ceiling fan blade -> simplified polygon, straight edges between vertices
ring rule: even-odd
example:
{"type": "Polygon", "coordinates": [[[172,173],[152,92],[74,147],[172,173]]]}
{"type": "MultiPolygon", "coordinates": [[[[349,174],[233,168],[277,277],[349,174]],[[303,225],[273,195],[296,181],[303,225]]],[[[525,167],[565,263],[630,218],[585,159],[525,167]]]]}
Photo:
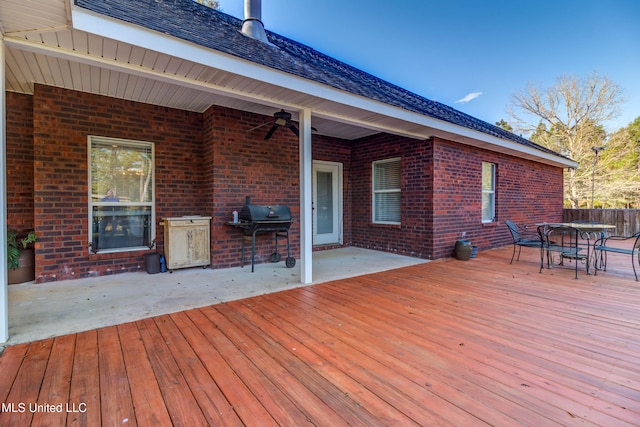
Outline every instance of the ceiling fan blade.
{"type": "Polygon", "coordinates": [[[270,139],[273,134],[278,127],[277,123],[276,125],[275,123],[268,132],[264,138],[264,140],[266,140],[270,139]]]}
{"type": "Polygon", "coordinates": [[[299,136],[299,132],[295,125],[289,123],[287,127],[297,136],[299,136]]]}
{"type": "Polygon", "coordinates": [[[247,132],[251,132],[258,129],[268,125],[270,125],[273,123],[271,122],[265,122],[248,130],[247,132]]]}
{"type": "Polygon", "coordinates": [[[271,122],[266,122],[247,130],[247,132],[251,132],[260,128],[264,126],[273,123],[271,122]]]}
{"type": "MultiPolygon", "coordinates": [[[[312,131],[317,132],[318,130],[314,127],[312,125],[311,129],[312,131]]],[[[297,124],[300,122],[291,121],[291,123],[297,124]]]]}

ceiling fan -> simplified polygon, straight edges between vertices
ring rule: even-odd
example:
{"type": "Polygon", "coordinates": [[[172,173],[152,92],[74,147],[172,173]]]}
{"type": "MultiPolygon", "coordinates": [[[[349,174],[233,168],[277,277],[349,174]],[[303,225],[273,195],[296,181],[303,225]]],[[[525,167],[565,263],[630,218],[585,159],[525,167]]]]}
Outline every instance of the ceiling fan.
{"type": "MultiPolygon", "coordinates": [[[[273,114],[275,121],[266,122],[262,124],[248,130],[250,132],[257,129],[272,123],[271,127],[265,136],[264,140],[270,139],[278,127],[283,126],[288,128],[297,136],[299,136],[299,132],[297,127],[291,119],[292,115],[288,112],[283,109],[280,111],[276,112],[273,114]]],[[[312,127],[312,130],[316,131],[316,129],[312,127]]]]}

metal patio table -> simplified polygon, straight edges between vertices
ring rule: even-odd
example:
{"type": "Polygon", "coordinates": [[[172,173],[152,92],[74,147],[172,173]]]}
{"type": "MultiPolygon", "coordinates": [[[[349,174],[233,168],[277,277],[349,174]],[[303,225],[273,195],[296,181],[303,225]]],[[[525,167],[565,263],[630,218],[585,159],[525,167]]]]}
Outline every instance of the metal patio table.
{"type": "Polygon", "coordinates": [[[569,223],[546,223],[536,224],[538,227],[538,232],[542,242],[541,253],[541,266],[540,271],[542,271],[545,251],[547,255],[547,265],[549,269],[552,264],[552,254],[557,253],[560,258],[559,265],[563,264],[564,259],[570,259],[575,260],[576,279],[578,276],[578,261],[583,259],[586,263],[586,268],[587,274],[591,274],[590,267],[591,256],[595,253],[593,249],[596,241],[605,236],[605,234],[616,228],[616,226],[602,223],[582,222],[573,222],[569,223]],[[552,240],[555,236],[559,241],[552,240]],[[582,251],[586,250],[586,254],[582,251]]]}

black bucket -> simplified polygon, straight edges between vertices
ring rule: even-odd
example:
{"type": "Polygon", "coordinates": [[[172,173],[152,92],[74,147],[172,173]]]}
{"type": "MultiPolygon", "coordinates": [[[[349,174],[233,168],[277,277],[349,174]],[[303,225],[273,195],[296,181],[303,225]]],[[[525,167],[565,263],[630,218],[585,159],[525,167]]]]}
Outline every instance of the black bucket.
{"type": "Polygon", "coordinates": [[[155,274],[160,272],[160,254],[156,253],[145,254],[145,265],[147,273],[151,274],[155,274]]]}

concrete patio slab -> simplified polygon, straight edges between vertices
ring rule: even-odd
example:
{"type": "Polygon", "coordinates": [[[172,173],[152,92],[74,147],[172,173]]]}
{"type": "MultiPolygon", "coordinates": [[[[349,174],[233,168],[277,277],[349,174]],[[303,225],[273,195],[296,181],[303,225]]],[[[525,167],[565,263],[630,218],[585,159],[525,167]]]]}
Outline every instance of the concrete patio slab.
{"type": "MultiPolygon", "coordinates": [[[[250,267],[213,270],[198,268],[176,270],[172,273],[148,274],[144,272],[62,281],[40,284],[31,283],[9,286],[9,341],[0,347],[108,326],[160,315],[303,286],[300,282],[299,264],[291,269],[285,268],[284,261],[276,264],[258,264],[252,274],[250,267]]],[[[313,259],[314,284],[393,269],[425,262],[426,260],[353,247],[314,252],[313,259]]]]}

